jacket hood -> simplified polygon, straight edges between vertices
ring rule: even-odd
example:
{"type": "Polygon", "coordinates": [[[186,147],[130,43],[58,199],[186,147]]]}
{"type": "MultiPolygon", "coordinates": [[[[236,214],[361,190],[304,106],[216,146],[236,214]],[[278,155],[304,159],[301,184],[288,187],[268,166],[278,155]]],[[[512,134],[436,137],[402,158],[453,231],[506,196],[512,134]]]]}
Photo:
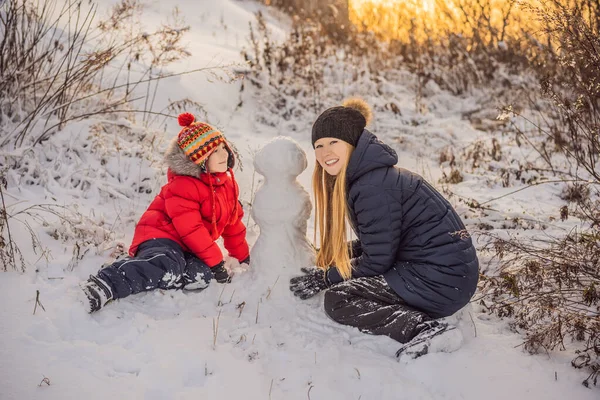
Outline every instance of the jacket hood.
{"type": "Polygon", "coordinates": [[[389,146],[380,141],[374,134],[365,129],[361,135],[355,149],[350,157],[346,176],[347,184],[351,184],[356,180],[365,174],[373,170],[380,168],[387,168],[396,165],[398,161],[397,153],[389,146]]]}

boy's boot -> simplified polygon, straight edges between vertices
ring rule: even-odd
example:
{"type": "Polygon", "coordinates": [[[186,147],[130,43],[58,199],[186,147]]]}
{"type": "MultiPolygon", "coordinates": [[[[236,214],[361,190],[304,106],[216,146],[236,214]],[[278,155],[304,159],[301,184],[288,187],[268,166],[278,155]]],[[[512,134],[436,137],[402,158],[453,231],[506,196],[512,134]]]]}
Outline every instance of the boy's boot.
{"type": "Polygon", "coordinates": [[[91,274],[89,279],[81,285],[81,287],[87,298],[87,303],[83,302],[89,314],[90,313],[100,310],[106,304],[113,299],[113,294],[108,284],[101,279],[91,274]]]}

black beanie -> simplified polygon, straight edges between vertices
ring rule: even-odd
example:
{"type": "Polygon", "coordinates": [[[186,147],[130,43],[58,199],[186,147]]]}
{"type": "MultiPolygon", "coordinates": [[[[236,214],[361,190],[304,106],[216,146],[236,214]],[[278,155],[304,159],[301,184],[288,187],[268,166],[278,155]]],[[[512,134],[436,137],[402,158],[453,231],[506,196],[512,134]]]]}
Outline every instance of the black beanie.
{"type": "Polygon", "coordinates": [[[371,111],[369,107],[363,100],[357,99],[351,99],[344,101],[343,106],[338,106],[327,109],[319,116],[313,125],[312,130],[312,144],[314,149],[316,140],[326,137],[330,137],[339,139],[346,142],[355,147],[362,133],[369,121],[371,116],[371,111]]]}

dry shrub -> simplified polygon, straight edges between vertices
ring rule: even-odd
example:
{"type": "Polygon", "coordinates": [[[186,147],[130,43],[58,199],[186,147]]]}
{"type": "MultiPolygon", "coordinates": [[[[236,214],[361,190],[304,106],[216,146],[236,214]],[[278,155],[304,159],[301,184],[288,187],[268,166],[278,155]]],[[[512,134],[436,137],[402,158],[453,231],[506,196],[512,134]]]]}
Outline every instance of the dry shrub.
{"type": "Polygon", "coordinates": [[[483,275],[479,285],[484,297],[479,300],[488,310],[502,317],[512,317],[514,326],[525,335],[525,349],[532,353],[557,349],[564,350],[569,343],[575,342],[577,358],[572,362],[579,368],[587,367],[590,373],[584,384],[596,383],[600,369],[600,248],[600,233],[574,231],[564,238],[543,242],[539,240],[526,242],[522,239],[501,239],[496,236],[487,248],[495,254],[499,268],[490,275],[483,275]]]}
{"type": "Polygon", "coordinates": [[[444,171],[442,178],[439,180],[443,183],[456,184],[460,183],[464,180],[463,176],[459,170],[454,168],[453,167],[447,175],[444,171]]]}
{"type": "MultiPolygon", "coordinates": [[[[242,53],[250,68],[247,77],[250,84],[262,91],[261,97],[268,93],[266,100],[271,111],[287,121],[298,117],[308,110],[316,113],[322,106],[321,92],[323,84],[323,77],[327,57],[333,54],[334,50],[331,46],[331,40],[324,32],[324,26],[318,22],[302,19],[297,17],[293,19],[292,29],[286,40],[279,44],[274,41],[261,12],[256,12],[256,24],[250,24],[249,45],[242,53]]],[[[271,125],[275,124],[264,119],[262,122],[271,125]]]]}
{"type": "MultiPolygon", "coordinates": [[[[549,117],[541,118],[543,125],[533,123],[534,131],[517,130],[521,137],[536,150],[549,169],[566,184],[561,198],[572,203],[572,209],[564,205],[560,211],[560,219],[565,220],[571,216],[579,217],[580,225],[564,237],[525,240],[521,238],[501,239],[494,235],[489,247],[498,262],[498,269],[491,271],[481,280],[482,302],[492,313],[513,318],[515,326],[526,335],[525,348],[531,352],[565,349],[568,343],[575,342],[577,350],[572,366],[589,370],[589,375],[583,385],[597,384],[600,373],[600,230],[600,175],[598,171],[600,119],[600,8],[599,2],[568,2],[552,1],[531,9],[541,22],[549,38],[546,48],[547,62],[541,69],[546,75],[541,78],[541,92],[551,103],[549,117]],[[557,159],[551,152],[559,153],[570,169],[562,172],[555,164],[557,159]],[[546,136],[546,142],[540,145],[534,138],[541,133],[546,136]]],[[[503,111],[525,118],[508,107],[503,111]]]]}
{"type": "Polygon", "coordinates": [[[589,201],[590,195],[590,189],[588,185],[577,183],[573,183],[565,186],[561,195],[561,198],[569,202],[581,203],[583,204],[589,201]]]}
{"type": "Polygon", "coordinates": [[[123,0],[114,6],[107,19],[99,21],[96,17],[96,4],[72,0],[44,0],[37,2],[22,0],[6,0],[0,6],[1,19],[0,26],[0,100],[0,148],[19,148],[25,145],[39,145],[65,126],[70,121],[88,118],[94,115],[141,112],[146,123],[150,115],[161,71],[164,66],[189,55],[181,43],[187,29],[176,9],[173,14],[171,24],[165,24],[152,32],[143,32],[138,22],[141,11],[141,0],[123,0]],[[143,110],[135,110],[134,105],[144,99],[143,110]]]}

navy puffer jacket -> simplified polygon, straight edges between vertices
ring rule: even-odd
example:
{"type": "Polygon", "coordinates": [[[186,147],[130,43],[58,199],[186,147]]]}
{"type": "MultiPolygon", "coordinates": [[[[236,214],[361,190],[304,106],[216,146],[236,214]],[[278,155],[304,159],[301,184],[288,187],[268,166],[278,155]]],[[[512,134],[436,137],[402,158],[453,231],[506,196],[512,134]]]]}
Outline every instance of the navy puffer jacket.
{"type": "MultiPolygon", "coordinates": [[[[451,315],[468,303],[475,291],[478,279],[478,262],[474,246],[460,218],[447,200],[420,176],[409,171],[394,167],[398,160],[396,152],[365,129],[350,159],[347,172],[347,191],[349,216],[360,245],[359,255],[352,259],[353,278],[383,275],[390,287],[409,304],[436,318],[451,315]]],[[[343,281],[336,268],[329,268],[327,277],[333,283],[343,281]]]]}

